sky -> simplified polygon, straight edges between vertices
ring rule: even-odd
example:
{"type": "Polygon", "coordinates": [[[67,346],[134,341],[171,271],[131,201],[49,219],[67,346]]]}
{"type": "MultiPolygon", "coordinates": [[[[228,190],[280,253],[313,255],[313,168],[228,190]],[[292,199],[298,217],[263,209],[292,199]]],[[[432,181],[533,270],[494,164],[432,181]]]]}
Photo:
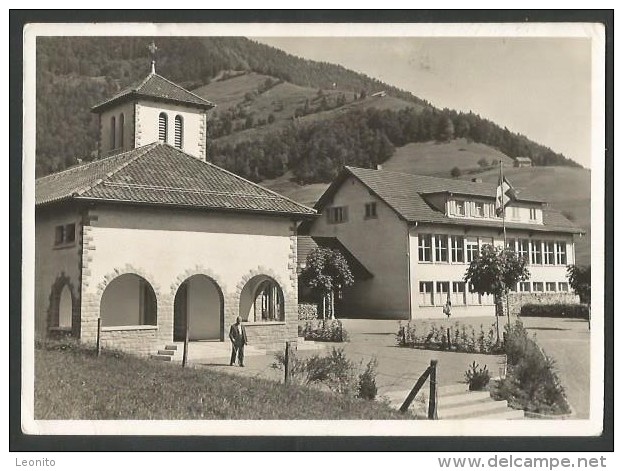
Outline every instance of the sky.
{"type": "Polygon", "coordinates": [[[252,37],[257,41],[267,44],[303,58],[334,63],[365,74],[408,91],[440,108],[446,107],[462,111],[471,111],[549,147],[586,167],[590,167],[591,148],[591,44],[588,38],[428,38],[252,37]]]}

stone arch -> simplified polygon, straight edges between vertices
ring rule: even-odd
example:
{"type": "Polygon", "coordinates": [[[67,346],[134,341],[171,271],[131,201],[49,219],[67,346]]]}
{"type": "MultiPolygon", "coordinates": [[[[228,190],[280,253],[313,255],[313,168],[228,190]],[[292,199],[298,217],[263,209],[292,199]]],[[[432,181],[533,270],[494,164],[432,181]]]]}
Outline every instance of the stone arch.
{"type": "Polygon", "coordinates": [[[112,282],[124,275],[134,275],[142,279],[146,282],[153,293],[155,306],[155,314],[156,322],[152,325],[157,325],[160,321],[160,315],[159,311],[163,305],[162,300],[161,292],[158,285],[154,282],[152,277],[146,272],[129,264],[127,264],[122,267],[115,268],[113,271],[105,275],[102,281],[97,285],[96,298],[97,306],[96,306],[98,314],[101,318],[102,300],[105,292],[112,282]]]}
{"type": "Polygon", "coordinates": [[[253,310],[254,316],[253,321],[271,320],[285,322],[286,298],[285,285],[279,276],[272,270],[260,266],[246,273],[237,285],[236,298],[238,310],[237,314],[245,321],[250,321],[251,313],[253,310]],[[258,293],[268,288],[274,289],[274,294],[270,296],[270,302],[272,305],[268,311],[268,316],[261,315],[258,319],[257,309],[258,295],[264,293],[258,293]],[[276,308],[279,312],[274,312],[276,308]]]}
{"type": "Polygon", "coordinates": [[[186,320],[189,322],[189,340],[224,340],[225,314],[225,289],[222,279],[212,270],[198,265],[179,274],[171,285],[170,295],[173,300],[173,339],[177,341],[182,340],[185,335],[186,320]]]}
{"type": "Polygon", "coordinates": [[[64,288],[68,289],[71,296],[71,334],[76,337],[79,330],[80,308],[80,299],[77,290],[69,277],[62,271],[57,277],[52,285],[50,293],[47,315],[47,331],[59,329],[61,302],[61,298],[64,288]]]}

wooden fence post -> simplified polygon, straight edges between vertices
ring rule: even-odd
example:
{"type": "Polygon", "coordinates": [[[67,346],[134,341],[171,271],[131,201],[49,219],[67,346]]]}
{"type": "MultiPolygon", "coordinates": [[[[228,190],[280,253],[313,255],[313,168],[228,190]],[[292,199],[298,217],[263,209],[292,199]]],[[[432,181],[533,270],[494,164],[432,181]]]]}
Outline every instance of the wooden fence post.
{"type": "Polygon", "coordinates": [[[100,356],[101,352],[101,337],[102,321],[101,317],[98,318],[97,327],[96,348],[96,353],[98,357],[100,356]]]}
{"type": "Polygon", "coordinates": [[[188,310],[186,310],[185,323],[185,330],[184,345],[183,354],[182,367],[186,367],[188,359],[189,337],[189,321],[188,310]]]}
{"type": "Polygon", "coordinates": [[[430,381],[429,400],[428,415],[428,419],[433,420],[437,420],[437,379],[436,381],[437,373],[437,365],[438,361],[434,359],[430,361],[430,381]]]}
{"type": "Polygon", "coordinates": [[[290,376],[290,357],[291,343],[290,341],[286,341],[285,356],[285,371],[284,382],[286,385],[289,384],[290,376]]]}

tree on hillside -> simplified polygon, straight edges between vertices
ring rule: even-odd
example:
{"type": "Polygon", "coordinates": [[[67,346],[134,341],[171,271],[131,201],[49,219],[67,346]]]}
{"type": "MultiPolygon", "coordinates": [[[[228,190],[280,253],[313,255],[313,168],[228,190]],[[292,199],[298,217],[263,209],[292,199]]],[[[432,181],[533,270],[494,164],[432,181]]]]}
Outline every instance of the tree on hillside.
{"type": "Polygon", "coordinates": [[[450,173],[453,178],[457,178],[462,175],[462,172],[459,167],[456,166],[452,168],[450,173]]]}
{"type": "Polygon", "coordinates": [[[307,257],[305,267],[302,271],[300,276],[302,282],[316,292],[320,294],[322,302],[322,310],[323,320],[326,316],[326,305],[328,300],[330,309],[329,312],[331,318],[334,319],[335,294],[340,292],[344,287],[351,286],[354,282],[354,278],[344,256],[337,250],[319,247],[311,251],[307,257]]]}
{"type": "Polygon", "coordinates": [[[489,163],[486,158],[482,157],[484,158],[479,159],[477,163],[482,168],[487,168],[489,165],[489,163]]]}
{"type": "Polygon", "coordinates": [[[445,116],[439,120],[437,127],[435,138],[439,142],[448,142],[454,138],[454,125],[452,121],[449,117],[445,116]]]}
{"type": "Polygon", "coordinates": [[[527,266],[527,260],[523,257],[519,257],[513,250],[496,248],[490,245],[484,245],[478,257],[471,262],[464,276],[465,282],[471,284],[472,289],[481,295],[488,294],[494,296],[496,311],[496,322],[497,340],[499,344],[499,318],[503,313],[503,299],[508,297],[510,289],[521,281],[527,280],[530,276],[527,266]]]}

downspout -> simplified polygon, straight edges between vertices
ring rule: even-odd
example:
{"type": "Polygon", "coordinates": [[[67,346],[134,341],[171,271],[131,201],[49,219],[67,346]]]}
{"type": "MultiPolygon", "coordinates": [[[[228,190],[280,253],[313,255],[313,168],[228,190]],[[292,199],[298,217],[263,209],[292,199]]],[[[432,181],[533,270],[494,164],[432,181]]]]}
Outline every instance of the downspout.
{"type": "Polygon", "coordinates": [[[413,320],[412,301],[412,282],[411,263],[410,240],[410,228],[413,227],[417,227],[417,221],[411,226],[407,223],[407,256],[408,278],[408,300],[409,316],[409,320],[413,320]]]}

